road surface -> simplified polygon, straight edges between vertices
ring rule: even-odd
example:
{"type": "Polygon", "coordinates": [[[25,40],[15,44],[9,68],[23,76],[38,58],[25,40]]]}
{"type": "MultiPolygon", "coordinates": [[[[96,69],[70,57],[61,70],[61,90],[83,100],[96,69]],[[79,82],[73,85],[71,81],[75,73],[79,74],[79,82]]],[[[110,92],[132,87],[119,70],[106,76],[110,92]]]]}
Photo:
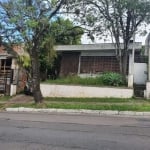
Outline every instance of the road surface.
{"type": "Polygon", "coordinates": [[[68,115],[60,114],[28,113],[8,113],[0,113],[0,150],[150,150],[150,118],[144,118],[136,117],[138,118],[120,117],[104,117],[84,115],[68,115]]]}

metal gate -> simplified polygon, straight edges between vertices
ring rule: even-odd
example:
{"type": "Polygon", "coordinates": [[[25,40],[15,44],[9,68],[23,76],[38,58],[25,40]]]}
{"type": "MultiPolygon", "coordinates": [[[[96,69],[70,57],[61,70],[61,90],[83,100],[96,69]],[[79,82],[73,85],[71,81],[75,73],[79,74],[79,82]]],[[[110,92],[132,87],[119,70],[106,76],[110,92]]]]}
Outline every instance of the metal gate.
{"type": "Polygon", "coordinates": [[[1,94],[5,94],[6,90],[6,78],[2,77],[0,77],[0,92],[1,94]]]}
{"type": "Polygon", "coordinates": [[[8,70],[10,71],[4,74],[1,74],[0,72],[0,94],[9,95],[10,95],[10,89],[12,78],[12,70],[8,70]]]}

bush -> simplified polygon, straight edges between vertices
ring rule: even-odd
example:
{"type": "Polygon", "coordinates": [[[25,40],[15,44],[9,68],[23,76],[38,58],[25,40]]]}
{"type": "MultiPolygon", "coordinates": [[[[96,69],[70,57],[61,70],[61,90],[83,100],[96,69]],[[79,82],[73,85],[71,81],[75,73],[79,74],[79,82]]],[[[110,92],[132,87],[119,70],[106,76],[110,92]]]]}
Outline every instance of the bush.
{"type": "Polygon", "coordinates": [[[124,80],[122,75],[117,73],[111,72],[107,72],[109,73],[104,73],[101,77],[104,84],[107,85],[116,86],[120,86],[125,84],[125,80],[124,80]]]}

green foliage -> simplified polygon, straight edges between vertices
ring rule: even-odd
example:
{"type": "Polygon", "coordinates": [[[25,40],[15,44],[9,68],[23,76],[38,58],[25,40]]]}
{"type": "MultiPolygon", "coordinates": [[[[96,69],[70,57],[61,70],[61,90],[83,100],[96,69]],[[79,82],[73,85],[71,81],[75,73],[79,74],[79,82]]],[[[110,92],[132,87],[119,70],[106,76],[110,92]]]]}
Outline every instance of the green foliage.
{"type": "Polygon", "coordinates": [[[45,37],[45,41],[44,39],[41,44],[39,57],[40,65],[40,72],[44,72],[48,69],[52,67],[53,63],[55,58],[57,57],[56,52],[54,49],[53,44],[54,46],[54,41],[52,37],[51,36],[47,37],[49,36],[45,37]]]}
{"type": "Polygon", "coordinates": [[[38,22],[32,19],[33,20],[28,20],[26,21],[26,25],[30,28],[34,29],[35,28],[38,26],[38,22]]]}
{"type": "Polygon", "coordinates": [[[31,67],[31,61],[30,57],[28,53],[24,53],[23,55],[18,56],[18,60],[17,58],[19,65],[20,65],[24,67],[25,68],[27,68],[31,67]]]}
{"type": "Polygon", "coordinates": [[[123,79],[122,75],[121,75],[117,73],[111,72],[107,72],[109,73],[104,73],[101,77],[103,82],[105,85],[116,86],[120,86],[125,84],[125,80],[123,79]]]}
{"type": "Polygon", "coordinates": [[[50,73],[53,77],[51,78],[56,78],[56,72],[59,72],[59,66],[58,68],[59,62],[60,62],[59,57],[56,56],[56,52],[53,47],[55,45],[62,44],[80,44],[81,42],[81,35],[83,34],[83,30],[80,28],[75,28],[73,24],[70,20],[66,19],[67,20],[58,17],[56,20],[51,22],[47,31],[47,35],[45,35],[43,40],[41,42],[39,57],[40,63],[40,72],[43,74],[44,71],[45,75],[46,76],[42,77],[42,80],[44,80],[47,78],[47,74],[50,73]]]}
{"type": "Polygon", "coordinates": [[[56,59],[57,55],[55,50],[54,49],[54,39],[55,38],[51,37],[52,36],[48,34],[48,35],[45,36],[43,41],[41,41],[41,45],[39,49],[39,55],[40,71],[40,76],[41,80],[43,80],[47,79],[47,74],[48,70],[50,70],[53,66],[54,60],[56,59]]]}
{"type": "Polygon", "coordinates": [[[54,80],[47,80],[46,83],[62,84],[66,84],[79,85],[85,85],[100,86],[121,86],[125,85],[125,83],[121,75],[117,73],[105,73],[105,74],[95,77],[86,77],[82,78],[78,76],[69,76],[65,78],[61,78],[54,80]]]}
{"type": "Polygon", "coordinates": [[[65,19],[61,18],[58,17],[56,21],[52,22],[50,26],[50,31],[51,37],[52,35],[55,40],[55,42],[57,45],[60,44],[64,45],[81,44],[81,37],[83,33],[84,33],[82,28],[80,27],[75,27],[73,23],[69,19],[65,19]]]}

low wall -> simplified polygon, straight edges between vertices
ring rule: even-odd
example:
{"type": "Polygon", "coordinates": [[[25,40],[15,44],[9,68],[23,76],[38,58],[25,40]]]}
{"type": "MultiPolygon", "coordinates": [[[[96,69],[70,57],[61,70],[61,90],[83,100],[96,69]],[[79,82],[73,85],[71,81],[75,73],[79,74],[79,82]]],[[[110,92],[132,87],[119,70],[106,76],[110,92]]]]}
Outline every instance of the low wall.
{"type": "Polygon", "coordinates": [[[41,84],[41,90],[44,97],[90,97],[98,97],[102,98],[103,97],[126,98],[131,98],[133,95],[133,89],[124,88],[120,88],[104,87],[95,87],[79,86],[61,85],[57,85],[41,84]]]}

